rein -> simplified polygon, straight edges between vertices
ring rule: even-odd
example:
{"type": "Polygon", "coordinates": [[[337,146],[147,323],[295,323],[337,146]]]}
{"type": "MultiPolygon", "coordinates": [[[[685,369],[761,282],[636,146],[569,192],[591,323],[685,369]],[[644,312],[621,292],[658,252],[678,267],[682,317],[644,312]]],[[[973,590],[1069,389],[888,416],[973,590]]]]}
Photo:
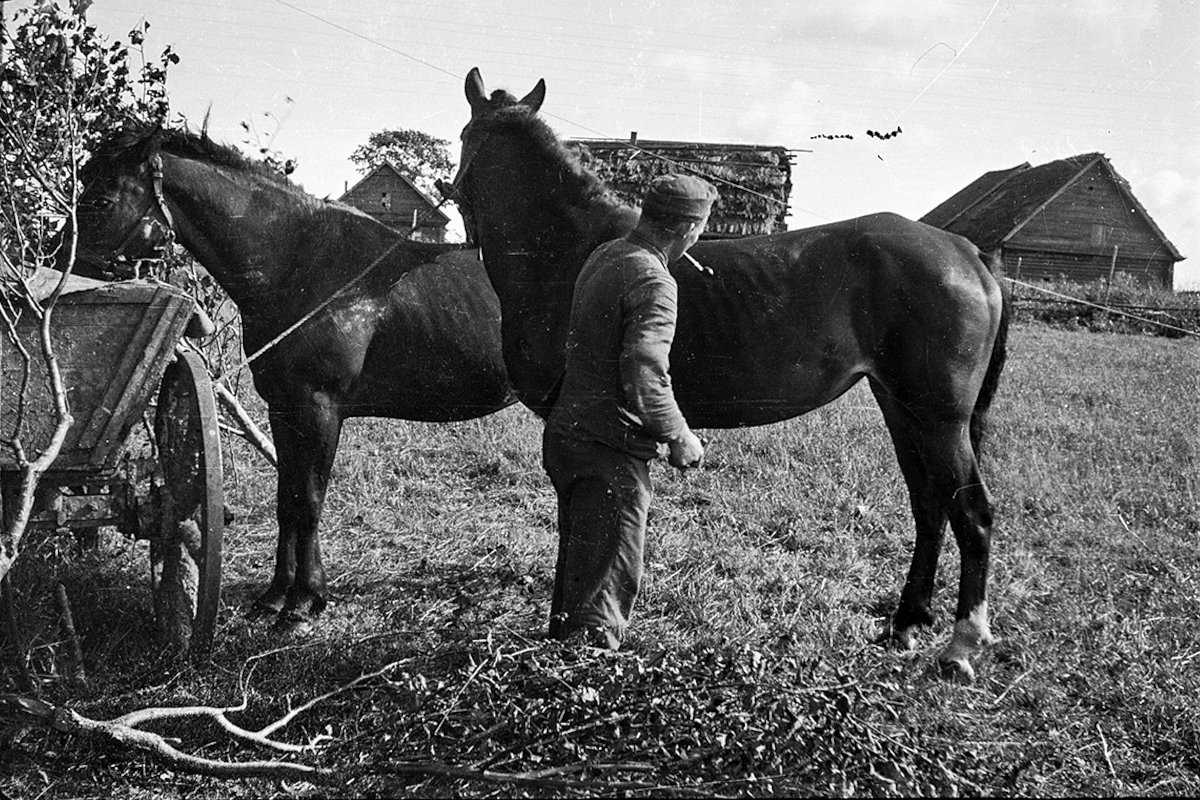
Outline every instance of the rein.
{"type": "MultiPolygon", "coordinates": [[[[263,355],[327,307],[348,289],[368,274],[384,260],[403,242],[408,240],[402,237],[391,245],[365,268],[341,286],[332,294],[249,356],[245,359],[248,365],[263,355]]],[[[451,200],[451,196],[443,192],[444,198],[436,208],[440,209],[442,205],[451,200]]],[[[460,168],[460,174],[451,185],[452,192],[457,185],[462,172],[460,168]]],[[[439,192],[444,182],[438,181],[439,192]]]]}
{"type": "MultiPolygon", "coordinates": [[[[126,237],[110,257],[110,262],[119,259],[135,238],[147,220],[152,227],[163,231],[160,247],[168,247],[173,243],[175,234],[173,217],[167,205],[163,189],[163,163],[160,153],[155,153],[149,161],[154,201],[148,205],[140,218],[133,223],[126,237]],[[166,223],[162,223],[151,214],[156,206],[166,223]]],[[[246,364],[251,363],[273,348],[280,342],[323,310],[387,258],[405,239],[401,236],[366,267],[298,320],[246,358],[246,364]]]]}
{"type": "Polygon", "coordinates": [[[403,242],[408,241],[401,236],[366,267],[324,300],[253,353],[248,356],[246,360],[247,364],[251,363],[263,355],[327,307],[348,289],[368,274],[392,253],[403,242]]]}

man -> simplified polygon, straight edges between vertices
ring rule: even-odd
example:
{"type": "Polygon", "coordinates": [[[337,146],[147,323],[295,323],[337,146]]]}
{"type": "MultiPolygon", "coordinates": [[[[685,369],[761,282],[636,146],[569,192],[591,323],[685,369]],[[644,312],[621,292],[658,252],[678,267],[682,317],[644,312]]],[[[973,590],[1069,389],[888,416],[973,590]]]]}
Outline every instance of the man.
{"type": "Polygon", "coordinates": [[[637,227],[625,237],[602,244],[590,255],[575,284],[562,387],[545,429],[542,461],[558,495],[559,545],[549,635],[562,639],[581,634],[593,645],[616,650],[622,641],[642,577],[647,512],[651,496],[648,461],[657,457],[660,442],[668,445],[670,465],[682,470],[700,465],[704,449],[676,405],[668,372],[668,357],[676,326],[677,284],[666,268],[698,240],[718,193],[709,183],[691,176],[666,175],[651,182],[637,227]]]}

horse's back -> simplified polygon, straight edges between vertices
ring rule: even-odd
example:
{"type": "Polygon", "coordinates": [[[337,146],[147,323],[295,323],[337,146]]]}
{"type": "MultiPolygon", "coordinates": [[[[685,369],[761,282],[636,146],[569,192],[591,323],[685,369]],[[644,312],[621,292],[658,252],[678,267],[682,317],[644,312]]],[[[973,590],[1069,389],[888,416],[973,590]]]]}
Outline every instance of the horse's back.
{"type": "Polygon", "coordinates": [[[936,340],[939,347],[975,352],[991,347],[1000,315],[999,289],[977,249],[963,238],[893,214],[878,214],[775,235],[699,243],[692,251],[700,264],[713,270],[710,275],[678,261],[672,268],[679,285],[680,311],[671,364],[678,397],[689,419],[699,426],[760,424],[800,414],[831,401],[865,374],[886,381],[891,369],[936,340]],[[712,405],[712,397],[742,398],[717,411],[712,405]]]}
{"type": "Polygon", "coordinates": [[[997,280],[985,257],[973,243],[958,235],[891,213],[880,213],[772,235],[700,242],[691,251],[698,262],[713,271],[711,275],[687,266],[683,260],[672,266],[682,292],[695,300],[707,296],[746,295],[768,306],[779,306],[781,298],[802,298],[833,307],[844,305],[852,296],[863,306],[869,294],[877,299],[910,304],[909,314],[938,305],[943,312],[966,304],[998,308],[1000,293],[997,280]]]}

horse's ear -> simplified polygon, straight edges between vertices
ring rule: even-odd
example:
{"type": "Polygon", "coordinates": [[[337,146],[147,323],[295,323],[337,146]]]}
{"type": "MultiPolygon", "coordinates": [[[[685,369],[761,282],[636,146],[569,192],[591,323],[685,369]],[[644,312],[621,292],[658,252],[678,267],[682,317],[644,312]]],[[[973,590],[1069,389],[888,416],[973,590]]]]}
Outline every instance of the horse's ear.
{"type": "Polygon", "coordinates": [[[540,108],[545,98],[546,87],[544,79],[540,79],[532,91],[519,101],[519,104],[529,107],[531,112],[537,112],[540,108]]]}
{"type": "Polygon", "coordinates": [[[479,111],[486,105],[487,99],[485,88],[478,68],[475,67],[471,69],[466,78],[465,85],[465,91],[466,97],[472,109],[473,114],[479,111]]]}

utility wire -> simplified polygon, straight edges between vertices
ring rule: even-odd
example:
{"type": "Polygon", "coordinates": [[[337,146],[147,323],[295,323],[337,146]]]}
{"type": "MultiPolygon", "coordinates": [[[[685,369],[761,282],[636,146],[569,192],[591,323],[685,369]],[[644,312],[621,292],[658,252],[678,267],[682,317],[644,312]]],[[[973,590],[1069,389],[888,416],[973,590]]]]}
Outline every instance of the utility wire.
{"type": "Polygon", "coordinates": [[[444,68],[422,59],[411,55],[378,40],[299,7],[285,0],[273,0],[278,4],[321,22],[343,32],[376,45],[397,55],[453,77],[458,77],[456,74],[444,68]]]}
{"type": "MultiPolygon", "coordinates": [[[[278,4],[303,14],[337,29],[427,67],[454,77],[459,77],[454,73],[440,66],[411,55],[371,37],[348,28],[319,15],[310,12],[284,0],[272,0],[278,4]]],[[[711,175],[631,143],[629,146],[649,156],[660,159],[675,166],[703,175],[708,179],[739,190],[744,193],[764,199],[774,204],[779,204],[787,207],[787,201],[761,193],[730,181],[711,175]]],[[[614,138],[581,124],[551,113],[543,112],[543,114],[604,138],[614,138]]],[[[805,213],[824,218],[814,212],[798,208],[796,209],[805,213]]]]}

